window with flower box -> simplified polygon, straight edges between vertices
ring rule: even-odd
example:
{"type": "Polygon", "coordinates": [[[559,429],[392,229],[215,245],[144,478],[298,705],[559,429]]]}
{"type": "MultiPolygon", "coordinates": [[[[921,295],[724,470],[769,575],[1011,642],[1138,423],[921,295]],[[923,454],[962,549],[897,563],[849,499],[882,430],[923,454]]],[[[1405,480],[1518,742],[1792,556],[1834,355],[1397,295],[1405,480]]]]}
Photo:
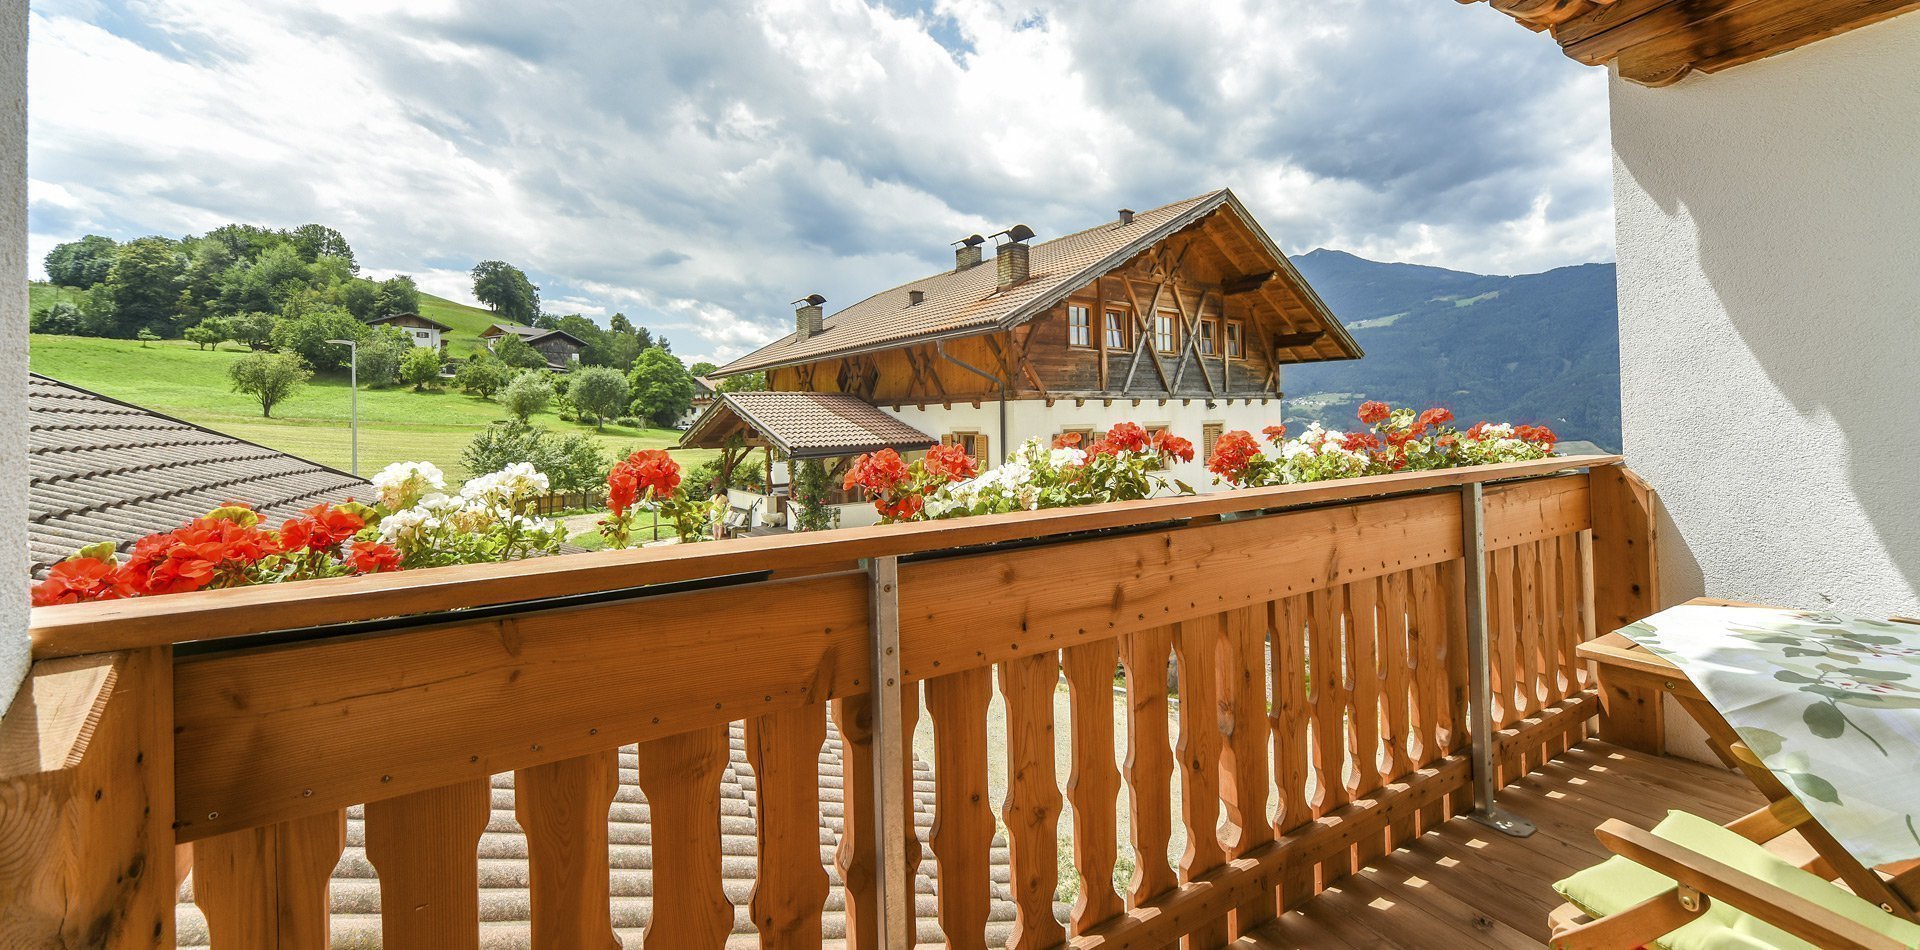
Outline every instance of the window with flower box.
{"type": "Polygon", "coordinates": [[[1128,347],[1127,315],[1123,310],[1109,309],[1105,311],[1104,322],[1105,342],[1107,349],[1125,351],[1128,347]]]}
{"type": "Polygon", "coordinates": [[[1087,306],[1070,304],[1067,309],[1068,339],[1069,346],[1080,348],[1090,348],[1092,344],[1091,312],[1087,306]]]}
{"type": "Polygon", "coordinates": [[[1166,312],[1155,313],[1153,324],[1153,344],[1156,352],[1171,355],[1176,352],[1177,334],[1174,315],[1166,312]]]}

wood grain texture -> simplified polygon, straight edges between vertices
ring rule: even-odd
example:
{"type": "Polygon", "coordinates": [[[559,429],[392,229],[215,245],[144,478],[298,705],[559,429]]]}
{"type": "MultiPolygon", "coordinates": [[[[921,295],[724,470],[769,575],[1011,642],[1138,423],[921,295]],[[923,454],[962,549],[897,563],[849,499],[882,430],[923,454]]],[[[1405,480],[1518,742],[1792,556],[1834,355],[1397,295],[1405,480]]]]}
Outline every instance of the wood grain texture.
{"type": "MultiPolygon", "coordinates": [[[[1589,475],[1592,529],[1589,547],[1593,593],[1593,612],[1598,633],[1609,633],[1658,611],[1661,605],[1657,584],[1656,547],[1657,501],[1650,487],[1623,466],[1608,466],[1593,470],[1589,475]]],[[[1659,693],[1650,691],[1648,682],[1618,676],[1612,683],[1601,683],[1602,710],[1598,734],[1607,741],[1637,751],[1660,755],[1664,750],[1664,724],[1659,693]]]]}
{"type": "MultiPolygon", "coordinates": [[[[1225,850],[1236,859],[1273,840],[1273,827],[1269,820],[1268,799],[1270,776],[1268,752],[1269,729],[1266,649],[1270,626],[1270,613],[1264,606],[1231,612],[1226,617],[1226,635],[1220,645],[1218,672],[1221,727],[1226,731],[1221,760],[1225,850]]],[[[1268,890],[1233,912],[1229,935],[1237,938],[1272,919],[1277,911],[1276,895],[1268,890]]]]}
{"type": "Polygon", "coordinates": [[[874,785],[873,715],[870,694],[862,694],[834,700],[830,710],[840,736],[843,798],[843,823],[840,841],[833,859],[842,882],[846,903],[847,945],[854,950],[872,950],[881,946],[878,882],[878,851],[874,825],[875,792],[874,785]]]}
{"type": "Polygon", "coordinates": [[[612,749],[515,771],[515,814],[527,840],[530,883],[531,941],[536,950],[558,950],[620,947],[611,922],[608,814],[619,785],[619,749],[612,749]]]}
{"type": "Polygon", "coordinates": [[[931,843],[937,862],[937,911],[943,934],[955,950],[984,950],[991,895],[990,851],[996,827],[989,799],[987,713],[992,691],[992,670],[981,667],[929,679],[925,682],[927,710],[933,726],[935,750],[935,804],[931,843]]]}
{"type": "Polygon", "coordinates": [[[431,948],[478,948],[479,935],[477,845],[489,819],[491,794],[487,779],[472,779],[451,785],[372,802],[365,806],[365,853],[378,874],[383,940],[397,946],[431,948]]]}
{"type": "Polygon", "coordinates": [[[192,888],[194,900],[203,913],[213,948],[282,948],[286,950],[327,950],[331,946],[329,882],[346,844],[346,814],[343,810],[209,838],[193,846],[192,888]]]}
{"type": "Polygon", "coordinates": [[[645,950],[717,950],[724,945],[733,925],[733,908],[722,888],[720,812],[720,779],[728,760],[727,726],[718,725],[640,744],[636,779],[650,809],[652,834],[652,914],[643,936],[645,950]]]}
{"type": "Polygon", "coordinates": [[[1010,888],[1015,909],[1014,929],[1007,942],[1008,950],[1032,950],[1054,946],[1065,940],[1065,932],[1053,915],[1052,899],[1058,884],[1057,831],[1062,802],[1054,767],[1053,691],[1059,680],[1059,661],[1054,653],[1043,653],[1004,662],[998,668],[1007,717],[1008,786],[1001,813],[1009,839],[1010,888]]]}
{"type": "Polygon", "coordinates": [[[35,663],[0,723],[0,892],[6,895],[6,912],[0,915],[0,946],[173,947],[174,938],[174,858],[171,720],[171,649],[165,647],[35,663]]]}
{"type": "MultiPolygon", "coordinates": [[[[1179,623],[1174,639],[1179,688],[1179,735],[1176,751],[1181,793],[1181,817],[1187,842],[1179,864],[1181,882],[1195,881],[1224,863],[1227,856],[1218,836],[1221,801],[1222,734],[1218,664],[1226,632],[1224,614],[1179,623]]],[[[1201,923],[1183,941],[1184,950],[1225,947],[1229,920],[1224,916],[1201,923]]]]}
{"type": "Polygon", "coordinates": [[[1162,627],[1137,632],[1121,641],[1121,656],[1125,670],[1128,703],[1127,748],[1124,772],[1128,789],[1130,836],[1137,866],[1128,893],[1129,907],[1140,907],[1173,888],[1178,881],[1167,858],[1171,840],[1172,813],[1170,792],[1174,767],[1169,730],[1167,673],[1173,633],[1171,629],[1162,627]]]}
{"type": "Polygon", "coordinates": [[[1309,606],[1307,596],[1301,595],[1273,602],[1274,641],[1270,657],[1273,708],[1272,727],[1276,784],[1280,795],[1277,828],[1285,832],[1312,819],[1314,810],[1307,791],[1311,772],[1309,730],[1313,710],[1309,702],[1308,669],[1306,646],[1309,606]]]}
{"type": "Polygon", "coordinates": [[[821,947],[822,913],[831,885],[821,860],[820,830],[819,759],[826,735],[826,705],[815,703],[749,719],[746,724],[746,751],[755,777],[757,870],[749,906],[762,950],[821,947]]]}
{"type": "Polygon", "coordinates": [[[1071,765],[1066,796],[1072,807],[1073,859],[1080,883],[1071,914],[1071,933],[1078,934],[1124,910],[1124,902],[1112,884],[1118,843],[1117,812],[1120,778],[1114,754],[1116,708],[1113,678],[1118,665],[1118,642],[1109,638],[1063,650],[1063,666],[1070,693],[1071,765]]]}

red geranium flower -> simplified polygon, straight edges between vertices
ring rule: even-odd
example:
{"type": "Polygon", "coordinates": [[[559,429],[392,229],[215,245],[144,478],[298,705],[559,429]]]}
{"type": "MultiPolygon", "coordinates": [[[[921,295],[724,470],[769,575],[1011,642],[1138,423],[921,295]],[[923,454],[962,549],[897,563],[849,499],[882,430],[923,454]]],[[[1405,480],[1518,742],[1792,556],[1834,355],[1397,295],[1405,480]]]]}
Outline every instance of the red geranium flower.
{"type": "Polygon", "coordinates": [[[638,493],[638,481],[636,473],[622,462],[614,466],[607,476],[607,487],[608,503],[611,514],[617,517],[624,515],[637,499],[638,493]]]}
{"type": "Polygon", "coordinates": [[[961,443],[932,446],[927,452],[923,465],[926,473],[936,478],[955,482],[973,478],[979,473],[976,461],[966,453],[961,443]]]}
{"type": "Polygon", "coordinates": [[[1234,430],[1224,433],[1216,439],[1214,450],[1207,463],[1208,470],[1230,481],[1238,481],[1242,476],[1249,462],[1261,453],[1259,445],[1249,433],[1243,430],[1234,430]]]}
{"type": "Polygon", "coordinates": [[[1479,440],[1483,437],[1484,431],[1488,424],[1484,421],[1477,422],[1465,432],[1465,436],[1471,440],[1479,440]]]}
{"type": "Polygon", "coordinates": [[[1419,415],[1416,426],[1423,430],[1428,427],[1440,425],[1452,421],[1453,417],[1452,413],[1445,408],[1435,407],[1424,411],[1419,415]]]}
{"type": "Polygon", "coordinates": [[[56,564],[50,569],[47,578],[34,585],[31,594],[31,603],[34,607],[122,598],[131,593],[116,564],[90,557],[74,557],[56,564]]]}
{"type": "Polygon", "coordinates": [[[1154,448],[1162,454],[1188,462],[1192,461],[1194,457],[1194,447],[1190,441],[1180,437],[1174,436],[1163,431],[1155,435],[1153,442],[1154,448]]]}
{"type": "Polygon", "coordinates": [[[845,478],[843,488],[849,491],[859,486],[874,495],[881,495],[905,482],[909,475],[907,466],[895,450],[887,448],[862,456],[855,462],[845,478]]]}
{"type": "Polygon", "coordinates": [[[356,574],[368,574],[399,570],[401,566],[401,553],[391,545],[380,543],[356,543],[345,560],[347,567],[356,574]]]}
{"type": "Polygon", "coordinates": [[[1359,451],[1377,449],[1381,446],[1380,440],[1373,434],[1369,432],[1354,432],[1346,434],[1342,442],[1342,448],[1348,451],[1359,451]]]}
{"type": "Polygon", "coordinates": [[[1129,421],[1124,421],[1112,427],[1103,439],[1117,449],[1134,452],[1146,451],[1151,441],[1146,430],[1137,424],[1129,421]]]}
{"type": "Polygon", "coordinates": [[[1386,403],[1379,401],[1368,401],[1361,404],[1358,413],[1358,417],[1361,422],[1371,425],[1384,420],[1391,414],[1391,409],[1386,403]]]}
{"type": "Polygon", "coordinates": [[[1545,447],[1549,449],[1557,443],[1557,436],[1547,426],[1520,425],[1516,427],[1514,433],[1516,438],[1545,447]]]}
{"type": "Polygon", "coordinates": [[[1057,449],[1073,448],[1079,446],[1083,440],[1082,434],[1075,432],[1070,432],[1057,435],[1052,443],[1052,448],[1057,449]]]}
{"type": "Polygon", "coordinates": [[[1283,441],[1287,432],[1287,428],[1284,424],[1268,425],[1263,429],[1263,433],[1269,442],[1277,445],[1283,441]]]}

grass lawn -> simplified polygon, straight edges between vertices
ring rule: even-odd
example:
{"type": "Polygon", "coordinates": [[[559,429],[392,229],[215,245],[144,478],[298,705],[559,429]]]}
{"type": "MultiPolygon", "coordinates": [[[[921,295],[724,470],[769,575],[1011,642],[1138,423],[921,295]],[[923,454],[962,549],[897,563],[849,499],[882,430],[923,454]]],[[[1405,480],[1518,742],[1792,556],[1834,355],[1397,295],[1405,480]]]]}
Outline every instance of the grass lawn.
{"type": "Polygon", "coordinates": [[[449,357],[464,358],[484,347],[478,336],[494,322],[503,322],[487,310],[423,293],[419,294],[421,316],[438,321],[453,328],[453,332],[445,334],[449,357]]]}
{"type": "MultiPolygon", "coordinates": [[[[245,352],[231,343],[216,351],[202,351],[183,341],[161,341],[144,346],[134,341],[39,335],[30,336],[32,370],[74,385],[334,467],[348,469],[351,455],[350,398],[346,378],[321,377],[275,408],[273,419],[262,419],[256,401],[231,390],[226,369],[245,352]]],[[[469,440],[489,423],[507,417],[499,404],[444,389],[420,394],[404,388],[362,389],[359,394],[360,473],[367,476],[395,460],[430,460],[456,479],[468,476],[459,454],[469,440]]],[[[679,432],[608,425],[603,432],[544,413],[533,418],[534,424],[558,431],[583,431],[596,436],[613,453],[624,454],[638,448],[665,448],[677,443],[679,432]]],[[[675,452],[682,465],[691,468],[714,456],[710,449],[675,452]]]]}

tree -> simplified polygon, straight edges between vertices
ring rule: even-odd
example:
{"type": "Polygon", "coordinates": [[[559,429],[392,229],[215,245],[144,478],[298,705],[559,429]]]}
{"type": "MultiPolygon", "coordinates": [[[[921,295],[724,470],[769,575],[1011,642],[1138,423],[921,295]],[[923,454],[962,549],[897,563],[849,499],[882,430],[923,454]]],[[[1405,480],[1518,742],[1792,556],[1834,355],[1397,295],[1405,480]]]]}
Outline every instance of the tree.
{"type": "Polygon", "coordinates": [[[506,333],[495,340],[492,349],[492,354],[509,367],[521,369],[543,369],[548,365],[546,357],[516,334],[506,333]]]}
{"type": "Polygon", "coordinates": [[[357,319],[365,322],[383,314],[376,312],[379,299],[379,284],[362,278],[354,278],[335,286],[332,295],[333,301],[345,309],[357,319]]]}
{"type": "Polygon", "coordinates": [[[308,263],[318,261],[322,257],[332,257],[342,261],[350,274],[357,274],[359,269],[352,250],[343,235],[333,228],[317,224],[305,224],[287,233],[291,243],[308,263]]]}
{"type": "Polygon", "coordinates": [[[658,425],[669,426],[676,424],[690,410],[695,388],[692,378],[678,358],[663,349],[657,347],[644,351],[636,362],[630,377],[634,412],[658,425]]]}
{"type": "Polygon", "coordinates": [[[605,367],[583,367],[574,372],[568,388],[569,399],[580,412],[594,416],[597,429],[603,428],[605,419],[622,414],[629,401],[629,387],[627,379],[615,370],[605,367]]]}
{"type": "Polygon", "coordinates": [[[279,352],[254,352],[243,357],[230,366],[229,373],[234,391],[253,396],[260,404],[263,417],[270,418],[272,408],[306,384],[313,374],[297,355],[279,352]]]}
{"type": "Polygon", "coordinates": [[[442,361],[438,350],[430,348],[413,347],[401,363],[400,374],[402,381],[412,385],[416,391],[423,391],[431,387],[439,381],[442,365],[442,361]]]}
{"type": "Polygon", "coordinates": [[[517,462],[529,462],[548,477],[550,490],[557,493],[591,491],[600,487],[612,462],[598,440],[586,433],[578,432],[562,435],[531,426],[517,419],[490,425],[472,439],[462,452],[462,462],[472,471],[494,471],[517,462]]]}
{"type": "Polygon", "coordinates": [[[368,327],[366,334],[355,348],[357,377],[363,384],[376,388],[396,383],[402,379],[404,362],[415,348],[408,332],[392,326],[368,327]]]}
{"type": "Polygon", "coordinates": [[[274,330],[281,320],[270,313],[253,311],[239,313],[225,319],[229,328],[227,337],[256,351],[271,349],[274,330]]]}
{"type": "Polygon", "coordinates": [[[288,244],[278,244],[267,248],[251,261],[231,267],[224,278],[220,305],[230,312],[281,310],[292,295],[309,287],[313,274],[297,249],[288,244]]]}
{"type": "Polygon", "coordinates": [[[732,375],[721,380],[719,388],[721,392],[765,391],[768,387],[764,371],[732,375]]]}
{"type": "Polygon", "coordinates": [[[44,263],[49,281],[58,285],[88,290],[105,279],[116,256],[118,245],[112,238],[89,234],[76,241],[58,244],[45,256],[44,263]]]}
{"type": "Polygon", "coordinates": [[[418,313],[420,305],[418,288],[413,278],[407,275],[397,275],[379,283],[374,310],[377,317],[404,313],[418,313]]]}
{"type": "Polygon", "coordinates": [[[202,350],[217,347],[223,338],[212,328],[206,327],[206,320],[201,323],[186,329],[183,334],[186,340],[195,344],[198,349],[202,350]]]}
{"type": "Polygon", "coordinates": [[[347,347],[327,342],[334,339],[358,340],[367,335],[369,328],[355,319],[343,309],[329,306],[313,308],[295,318],[281,320],[272,331],[273,347],[297,354],[316,371],[329,372],[345,369],[350,354],[347,347]]]}
{"type": "Polygon", "coordinates": [[[717,364],[707,361],[698,361],[689,366],[688,370],[691,375],[698,377],[710,375],[718,369],[717,364]]]}
{"type": "Polygon", "coordinates": [[[140,328],[150,328],[170,335],[175,329],[172,322],[177,306],[186,261],[175,242],[161,237],[143,237],[130,242],[120,248],[103,283],[112,302],[115,322],[122,336],[133,336],[140,328]]]}
{"type": "Polygon", "coordinates": [[[85,331],[85,319],[81,308],[70,302],[62,300],[54,303],[34,313],[30,319],[30,332],[44,334],[73,335],[83,335],[85,331]]]}
{"type": "Polygon", "coordinates": [[[507,385],[511,378],[509,368],[492,356],[483,352],[461,365],[454,376],[454,385],[464,393],[490,399],[507,385]]]}
{"type": "Polygon", "coordinates": [[[514,377],[501,393],[501,402],[514,417],[523,422],[546,409],[554,395],[552,384],[544,371],[527,370],[514,377]]]}
{"type": "Polygon", "coordinates": [[[478,263],[472,270],[474,296],[495,313],[515,322],[531,324],[540,311],[539,288],[518,268],[497,259],[478,263]]]}

